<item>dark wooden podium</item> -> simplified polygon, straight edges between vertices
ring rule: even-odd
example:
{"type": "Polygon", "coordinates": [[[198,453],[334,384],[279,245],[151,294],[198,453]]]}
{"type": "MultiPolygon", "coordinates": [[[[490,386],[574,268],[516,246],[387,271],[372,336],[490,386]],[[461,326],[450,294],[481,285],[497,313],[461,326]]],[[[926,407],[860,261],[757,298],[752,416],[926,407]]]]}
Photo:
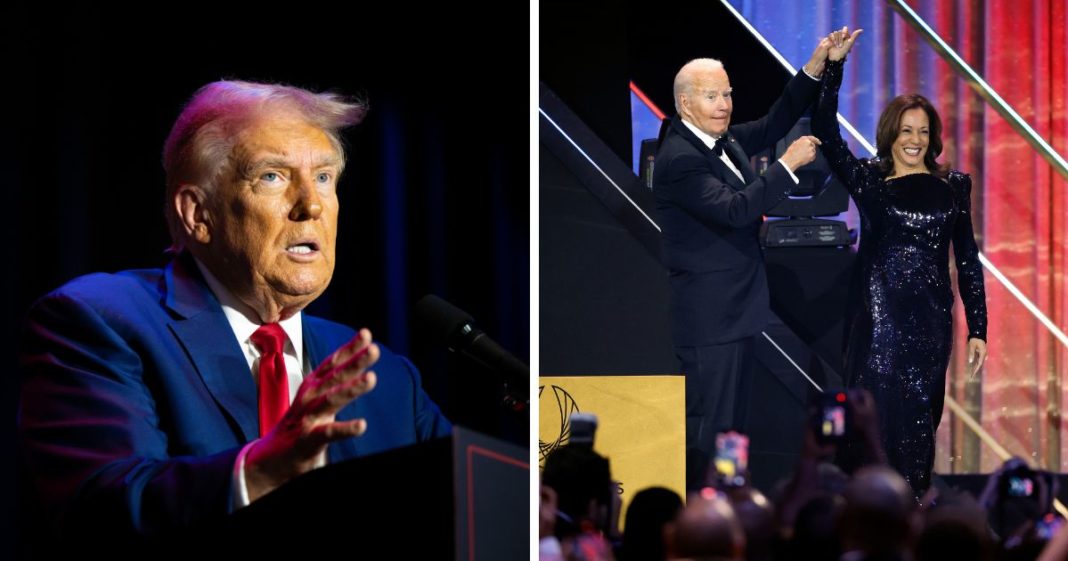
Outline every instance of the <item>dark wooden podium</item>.
{"type": "Polygon", "coordinates": [[[234,514],[210,541],[239,556],[265,555],[264,559],[293,555],[295,559],[454,559],[458,561],[514,559],[526,559],[529,554],[529,458],[527,450],[457,426],[451,437],[331,465],[308,473],[234,514]]]}

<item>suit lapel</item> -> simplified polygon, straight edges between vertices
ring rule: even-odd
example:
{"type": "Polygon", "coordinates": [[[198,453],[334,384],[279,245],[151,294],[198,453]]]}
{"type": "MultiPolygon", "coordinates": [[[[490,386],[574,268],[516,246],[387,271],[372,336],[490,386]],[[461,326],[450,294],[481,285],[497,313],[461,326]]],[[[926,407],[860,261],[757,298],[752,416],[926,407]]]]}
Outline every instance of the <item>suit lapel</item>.
{"type": "MultiPolygon", "coordinates": [[[[304,345],[308,363],[313,371],[336,349],[329,346],[328,341],[318,333],[311,328],[315,320],[305,315],[302,324],[304,345]]],[[[358,455],[358,438],[350,438],[331,443],[327,450],[328,462],[333,463],[343,458],[349,458],[358,455]]],[[[345,406],[336,416],[336,421],[344,421],[351,420],[357,417],[357,406],[345,406]]]]}
{"type": "Polygon", "coordinates": [[[259,428],[256,386],[249,370],[248,363],[217,300],[201,277],[190,255],[183,253],[175,257],[165,271],[165,298],[167,306],[181,317],[169,323],[169,327],[184,348],[209,391],[220,406],[240,428],[246,442],[258,437],[259,428]]]}
{"type": "MultiPolygon", "coordinates": [[[[744,182],[741,186],[743,187],[756,179],[755,174],[749,164],[749,159],[733,136],[728,133],[728,141],[724,149],[726,153],[729,152],[732,161],[742,174],[744,182]]],[[[731,171],[731,175],[737,176],[731,171]]]]}
{"type": "MultiPolygon", "coordinates": [[[[743,189],[748,182],[752,180],[752,173],[747,165],[740,166],[739,169],[746,181],[744,182],[699,138],[683,123],[680,116],[676,115],[671,120],[673,130],[684,138],[707,158],[717,172],[718,178],[738,190],[743,189]]],[[[748,161],[740,146],[728,133],[729,141],[726,148],[734,151],[736,167],[738,161],[748,161]]]]}
{"type": "Polygon", "coordinates": [[[303,338],[306,356],[306,361],[310,366],[313,372],[326,358],[332,352],[310,327],[310,322],[305,314],[302,326],[303,338]]]}

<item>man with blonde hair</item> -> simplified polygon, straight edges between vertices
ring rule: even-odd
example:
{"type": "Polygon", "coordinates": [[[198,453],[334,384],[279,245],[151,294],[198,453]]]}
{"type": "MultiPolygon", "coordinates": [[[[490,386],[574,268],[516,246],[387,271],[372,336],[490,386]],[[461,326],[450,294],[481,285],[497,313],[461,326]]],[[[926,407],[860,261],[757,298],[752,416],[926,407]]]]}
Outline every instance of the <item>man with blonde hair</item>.
{"type": "Polygon", "coordinates": [[[30,312],[22,359],[19,425],[20,454],[36,525],[69,546],[74,536],[104,543],[164,537],[203,528],[318,466],[447,435],[451,426],[423,390],[414,365],[373,341],[370,333],[303,314],[302,310],[324,292],[333,276],[339,205],[336,188],[345,163],[339,129],[361,122],[367,105],[288,86],[222,80],[200,88],[179,116],[165,144],[166,217],[172,238],[172,259],[165,268],[89,275],[72,281],[38,301],[30,312]]]}

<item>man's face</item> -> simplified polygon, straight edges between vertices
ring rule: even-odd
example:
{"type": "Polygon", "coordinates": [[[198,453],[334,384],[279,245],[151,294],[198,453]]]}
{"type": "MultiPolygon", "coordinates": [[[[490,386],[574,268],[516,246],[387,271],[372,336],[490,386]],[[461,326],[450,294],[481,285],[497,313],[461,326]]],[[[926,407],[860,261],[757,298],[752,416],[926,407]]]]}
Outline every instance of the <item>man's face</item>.
{"type": "Polygon", "coordinates": [[[689,122],[704,132],[715,137],[725,134],[729,126],[733,105],[729,80],[726,72],[722,68],[714,70],[695,70],[690,91],[682,94],[681,113],[689,122]]]}
{"type": "MultiPolygon", "coordinates": [[[[283,319],[300,310],[323,292],[329,283],[334,268],[338,205],[336,185],[341,165],[340,156],[324,131],[296,117],[282,115],[255,118],[237,136],[229,161],[207,205],[210,217],[211,238],[206,248],[213,273],[240,299],[263,315],[273,315],[269,310],[280,311],[283,319]]],[[[276,317],[262,317],[262,321],[278,321],[276,317]]]]}

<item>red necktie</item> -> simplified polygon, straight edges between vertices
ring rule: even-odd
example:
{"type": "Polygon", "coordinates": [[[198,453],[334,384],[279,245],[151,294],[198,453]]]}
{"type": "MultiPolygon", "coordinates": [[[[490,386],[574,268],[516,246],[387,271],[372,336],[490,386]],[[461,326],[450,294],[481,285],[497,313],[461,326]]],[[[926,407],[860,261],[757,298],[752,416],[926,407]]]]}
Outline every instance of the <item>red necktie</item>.
{"type": "Polygon", "coordinates": [[[250,336],[253,343],[261,353],[259,360],[258,385],[259,416],[260,436],[266,435],[282,417],[289,406],[289,386],[283,351],[286,335],[280,325],[276,323],[264,324],[250,336]]]}

